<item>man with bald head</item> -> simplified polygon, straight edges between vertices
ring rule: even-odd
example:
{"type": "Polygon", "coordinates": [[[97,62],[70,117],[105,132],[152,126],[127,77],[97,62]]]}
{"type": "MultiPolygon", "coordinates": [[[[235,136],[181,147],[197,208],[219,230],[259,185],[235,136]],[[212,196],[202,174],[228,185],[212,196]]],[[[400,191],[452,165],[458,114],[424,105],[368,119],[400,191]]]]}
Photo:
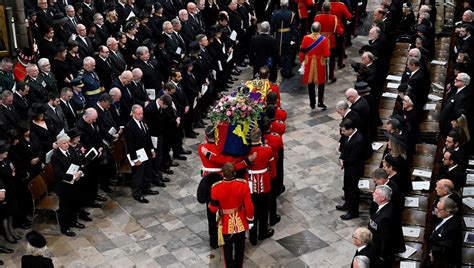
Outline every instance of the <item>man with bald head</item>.
{"type": "Polygon", "coordinates": [[[187,5],[188,20],[187,22],[195,32],[193,33],[196,35],[204,32],[204,25],[201,14],[200,13],[198,8],[195,3],[191,2],[190,1],[187,5]]]}
{"type": "Polygon", "coordinates": [[[82,24],[78,24],[76,27],[77,36],[75,40],[78,42],[79,50],[79,54],[81,58],[84,58],[88,56],[93,57],[95,52],[93,46],[92,40],[87,36],[87,31],[86,26],[82,24]]]}
{"type": "Polygon", "coordinates": [[[112,99],[112,101],[110,111],[115,122],[118,126],[123,126],[128,122],[124,122],[121,116],[121,108],[120,106],[121,92],[119,88],[113,87],[115,88],[110,89],[109,94],[112,99]]]}
{"type": "Polygon", "coordinates": [[[143,72],[138,68],[136,68],[132,70],[132,74],[133,76],[131,81],[129,85],[127,86],[129,90],[132,94],[134,98],[134,102],[141,105],[141,106],[145,108],[148,104],[150,100],[150,99],[143,84],[141,80],[143,76],[143,72]]]}
{"type": "Polygon", "coordinates": [[[458,208],[461,209],[462,207],[462,201],[458,194],[455,192],[455,188],[453,183],[451,180],[443,178],[436,182],[436,188],[435,186],[436,195],[436,199],[434,200],[434,204],[432,212],[432,224],[436,224],[440,221],[435,212],[435,208],[439,201],[443,198],[447,198],[451,199],[456,203],[458,208]]]}
{"type": "Polygon", "coordinates": [[[86,203],[92,207],[99,207],[103,206],[95,201],[100,201],[102,202],[107,200],[106,198],[98,194],[99,176],[101,168],[100,164],[102,160],[102,153],[104,145],[103,142],[103,138],[97,123],[98,113],[94,108],[87,108],[84,112],[83,116],[77,121],[76,126],[82,134],[81,135],[81,143],[87,153],[93,148],[100,154],[95,159],[90,162],[88,171],[89,177],[81,186],[84,188],[86,203]]]}
{"type": "MultiPolygon", "coordinates": [[[[360,96],[357,91],[353,88],[349,88],[345,94],[346,98],[351,104],[350,108],[358,114],[361,119],[366,119],[370,118],[370,108],[369,104],[366,99],[360,96]]],[[[369,120],[360,120],[357,126],[360,131],[364,137],[365,142],[370,140],[369,133],[369,120]]],[[[370,146],[370,144],[367,145],[370,146]]]]}
{"type": "Polygon", "coordinates": [[[120,106],[122,122],[127,122],[130,114],[131,108],[135,103],[135,101],[133,93],[128,86],[133,79],[133,72],[126,70],[113,81],[111,85],[112,88],[117,88],[121,90],[120,106]]]}
{"type": "Polygon", "coordinates": [[[124,71],[126,70],[127,66],[126,62],[124,57],[118,48],[118,41],[113,37],[109,37],[107,40],[106,44],[110,51],[109,56],[111,63],[114,67],[113,78],[115,78],[119,75],[124,71]]]}

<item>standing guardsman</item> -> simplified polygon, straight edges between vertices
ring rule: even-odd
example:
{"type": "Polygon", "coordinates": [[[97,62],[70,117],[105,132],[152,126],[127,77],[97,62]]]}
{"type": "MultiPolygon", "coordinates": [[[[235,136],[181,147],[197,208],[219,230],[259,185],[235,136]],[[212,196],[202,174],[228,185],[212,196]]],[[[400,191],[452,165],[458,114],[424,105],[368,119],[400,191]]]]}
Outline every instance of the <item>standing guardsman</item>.
{"type": "Polygon", "coordinates": [[[288,9],[288,0],[280,0],[281,9],[274,11],[271,18],[271,34],[274,35],[278,45],[279,57],[280,55],[281,74],[283,78],[290,78],[294,76],[292,70],[294,61],[294,57],[292,56],[291,41],[293,40],[294,34],[296,30],[296,18],[294,12],[288,9]]]}
{"type": "Polygon", "coordinates": [[[211,201],[208,208],[214,213],[218,213],[218,238],[219,246],[223,246],[225,265],[227,267],[242,267],[243,263],[245,246],[245,234],[249,227],[249,222],[253,221],[254,215],[254,208],[250,194],[249,187],[244,179],[234,179],[235,172],[233,163],[225,163],[222,168],[224,179],[214,184],[211,190],[211,201]]]}

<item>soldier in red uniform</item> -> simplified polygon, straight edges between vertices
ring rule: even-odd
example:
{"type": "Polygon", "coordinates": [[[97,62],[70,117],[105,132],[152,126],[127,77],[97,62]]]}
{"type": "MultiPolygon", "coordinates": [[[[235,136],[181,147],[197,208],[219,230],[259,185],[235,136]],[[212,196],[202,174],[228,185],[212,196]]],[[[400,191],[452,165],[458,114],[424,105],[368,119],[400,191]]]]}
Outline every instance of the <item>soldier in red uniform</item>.
{"type": "MultiPolygon", "coordinates": [[[[198,188],[198,197],[201,195],[209,195],[209,187],[219,179],[222,175],[222,166],[226,163],[235,163],[234,169],[239,170],[244,168],[252,162],[256,157],[256,152],[247,158],[235,158],[230,156],[226,156],[219,152],[215,143],[215,134],[213,125],[206,128],[206,143],[203,143],[198,146],[198,151],[202,164],[201,176],[203,177],[198,188]],[[218,173],[220,176],[209,176],[212,173],[218,173]]],[[[210,246],[214,249],[218,247],[217,238],[217,226],[215,214],[207,208],[208,228],[210,240],[210,246]]],[[[200,201],[208,206],[210,196],[207,196],[206,201],[200,201]]]]}
{"type": "Polygon", "coordinates": [[[261,139],[262,138],[260,129],[255,128],[250,132],[251,146],[250,154],[257,153],[257,157],[253,163],[253,165],[247,167],[247,172],[246,177],[255,209],[255,218],[254,225],[250,230],[249,239],[252,245],[257,245],[257,239],[262,240],[273,236],[274,230],[268,228],[269,202],[271,191],[271,185],[270,178],[275,177],[275,163],[272,149],[267,145],[262,145],[261,139]]]}
{"type": "Polygon", "coordinates": [[[24,80],[27,76],[27,74],[26,67],[33,58],[33,54],[30,48],[26,47],[23,48],[18,50],[18,61],[14,66],[13,73],[16,81],[20,81],[24,80]]]}
{"type": "Polygon", "coordinates": [[[271,194],[269,208],[270,222],[271,227],[281,220],[281,216],[277,214],[277,204],[276,200],[277,196],[282,193],[283,177],[283,141],[281,136],[276,133],[272,133],[270,130],[270,119],[266,116],[262,121],[261,127],[265,144],[269,145],[272,149],[276,165],[276,176],[271,178],[271,194]]]}
{"type": "Polygon", "coordinates": [[[331,4],[328,2],[324,2],[322,6],[322,14],[317,15],[314,19],[315,22],[319,22],[321,25],[321,34],[327,38],[329,43],[330,52],[329,65],[329,78],[333,84],[337,80],[334,74],[335,67],[336,47],[336,33],[338,24],[338,20],[335,15],[329,14],[330,12],[331,4]]]}
{"type": "Polygon", "coordinates": [[[304,83],[308,85],[308,89],[310,101],[310,107],[314,110],[316,102],[315,89],[315,84],[318,84],[318,106],[324,110],[327,108],[324,104],[324,90],[326,78],[326,60],[330,55],[328,39],[322,35],[320,33],[321,26],[319,22],[314,22],[311,27],[312,33],[304,37],[301,46],[299,55],[300,61],[304,66],[304,83]]]}
{"type": "Polygon", "coordinates": [[[272,105],[268,105],[266,108],[265,113],[267,117],[271,120],[270,127],[270,131],[279,134],[281,137],[286,131],[286,125],[283,121],[277,120],[275,118],[276,113],[277,109],[276,106],[272,105]]]}
{"type": "Polygon", "coordinates": [[[241,179],[234,179],[234,168],[232,163],[225,163],[223,169],[224,179],[214,184],[211,190],[211,202],[208,207],[214,214],[218,212],[219,218],[219,244],[223,246],[225,265],[227,267],[242,267],[243,263],[245,246],[245,233],[249,228],[248,222],[254,220],[254,208],[248,187],[245,180],[241,179]]]}
{"type": "Polygon", "coordinates": [[[299,24],[300,30],[300,34],[302,37],[306,35],[308,31],[308,23],[309,25],[308,19],[309,15],[308,11],[314,4],[314,0],[297,0],[298,6],[298,14],[300,21],[300,26],[299,24]]]}
{"type": "Polygon", "coordinates": [[[287,117],[287,112],[277,104],[277,97],[276,93],[272,92],[269,92],[266,99],[266,104],[267,106],[271,105],[275,105],[277,107],[276,112],[274,117],[275,119],[280,121],[285,122],[287,117]]]}
{"type": "Polygon", "coordinates": [[[330,8],[330,14],[334,15],[338,18],[338,22],[336,40],[336,48],[338,60],[338,68],[341,69],[345,67],[345,65],[343,62],[345,54],[344,37],[345,34],[344,21],[348,21],[352,19],[352,15],[347,8],[344,3],[335,0],[330,2],[331,7],[330,8]]]}

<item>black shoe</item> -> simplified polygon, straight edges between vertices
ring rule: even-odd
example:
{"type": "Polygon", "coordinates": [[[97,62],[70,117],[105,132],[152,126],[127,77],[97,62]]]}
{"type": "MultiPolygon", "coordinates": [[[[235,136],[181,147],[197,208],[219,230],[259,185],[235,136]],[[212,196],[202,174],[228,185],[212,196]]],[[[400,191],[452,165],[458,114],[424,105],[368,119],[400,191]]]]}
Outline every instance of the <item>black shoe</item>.
{"type": "Polygon", "coordinates": [[[161,180],[163,182],[170,182],[170,179],[165,177],[162,177],[161,180]]]}
{"type": "Polygon", "coordinates": [[[274,230],[272,229],[268,229],[266,233],[263,235],[259,235],[259,240],[264,240],[264,239],[272,237],[274,234],[274,230]]]}
{"type": "Polygon", "coordinates": [[[330,84],[332,84],[336,82],[337,82],[337,78],[334,77],[333,80],[332,78],[330,84]]]}
{"type": "Polygon", "coordinates": [[[4,236],[4,240],[11,244],[16,244],[18,243],[17,240],[12,237],[11,239],[6,236],[4,236]]]}
{"type": "Polygon", "coordinates": [[[280,189],[277,195],[279,196],[280,195],[285,192],[286,188],[284,184],[280,189]]]}
{"type": "Polygon", "coordinates": [[[178,167],[179,165],[180,164],[176,162],[172,162],[168,165],[171,167],[178,167]]]}
{"type": "Polygon", "coordinates": [[[182,161],[187,160],[187,159],[188,158],[182,155],[176,154],[178,155],[173,155],[174,160],[175,159],[182,160],[184,160],[182,161]]]}
{"type": "Polygon", "coordinates": [[[239,75],[240,73],[234,70],[230,72],[232,73],[230,74],[235,75],[239,75]]]}
{"type": "Polygon", "coordinates": [[[4,265],[4,263],[1,259],[0,261],[0,265],[4,265]]]}
{"type": "Polygon", "coordinates": [[[159,192],[154,190],[148,189],[146,190],[144,190],[143,193],[145,195],[158,195],[159,193],[159,192]]]}
{"type": "Polygon", "coordinates": [[[244,63],[241,63],[236,66],[244,68],[248,66],[248,65],[244,63]]]}
{"type": "Polygon", "coordinates": [[[345,64],[343,64],[337,67],[339,68],[337,69],[341,69],[345,68],[345,64]]]}
{"type": "Polygon", "coordinates": [[[249,239],[250,243],[254,246],[256,246],[258,241],[256,240],[258,239],[249,239]]]}
{"type": "Polygon", "coordinates": [[[89,216],[90,214],[90,213],[84,210],[80,210],[82,211],[79,211],[79,215],[84,215],[89,216]]]}
{"type": "Polygon", "coordinates": [[[310,108],[314,110],[315,108],[315,104],[310,104],[310,108]]]}
{"type": "Polygon", "coordinates": [[[133,197],[135,200],[141,203],[149,203],[149,201],[143,196],[139,196],[141,197],[133,197]]]}
{"type": "Polygon", "coordinates": [[[107,201],[107,198],[99,195],[97,195],[95,200],[100,202],[104,202],[107,201]]]}
{"type": "Polygon", "coordinates": [[[192,154],[192,151],[188,150],[183,150],[178,153],[180,154],[186,154],[187,155],[192,154]]]}
{"type": "Polygon", "coordinates": [[[318,107],[322,109],[324,112],[327,108],[327,106],[322,103],[318,104],[318,107]]]}
{"type": "Polygon", "coordinates": [[[61,233],[67,236],[72,237],[76,236],[76,233],[72,231],[69,229],[61,229],[61,233]]]}
{"type": "Polygon", "coordinates": [[[31,229],[32,225],[31,227],[31,222],[28,221],[28,222],[23,223],[18,226],[18,228],[20,228],[26,230],[31,229]]]}
{"type": "Polygon", "coordinates": [[[77,222],[75,223],[70,227],[72,227],[82,229],[86,228],[85,227],[85,225],[81,223],[77,222]]]}
{"type": "Polygon", "coordinates": [[[336,208],[338,210],[342,211],[346,211],[350,208],[345,204],[341,205],[337,205],[336,208]]]}
{"type": "Polygon", "coordinates": [[[174,174],[174,171],[170,169],[165,169],[160,171],[166,174],[170,175],[174,174]]]}
{"type": "Polygon", "coordinates": [[[101,204],[97,202],[92,202],[94,203],[90,204],[90,207],[95,208],[102,208],[102,204],[101,204]]]}
{"type": "Polygon", "coordinates": [[[216,243],[212,243],[211,241],[210,246],[212,249],[216,249],[219,248],[218,244],[216,243]]]}
{"type": "Polygon", "coordinates": [[[104,186],[99,188],[101,189],[101,190],[107,193],[111,193],[114,191],[108,186],[104,186]]]}
{"type": "Polygon", "coordinates": [[[151,183],[154,184],[155,186],[162,187],[166,187],[165,183],[160,180],[158,182],[154,181],[151,183]]]}
{"type": "Polygon", "coordinates": [[[234,82],[232,81],[236,81],[239,79],[237,78],[232,77],[227,81],[234,82]]]}
{"type": "Polygon", "coordinates": [[[81,214],[77,217],[80,219],[86,222],[90,222],[92,221],[92,217],[91,219],[88,215],[82,214],[81,216],[81,214]]]}
{"type": "Polygon", "coordinates": [[[349,220],[354,218],[358,218],[360,216],[357,214],[346,213],[346,214],[340,216],[341,219],[344,220],[349,220]]]}
{"type": "Polygon", "coordinates": [[[270,225],[273,226],[277,224],[277,223],[281,221],[281,216],[279,215],[275,215],[277,216],[273,219],[270,219],[270,225]]]}
{"type": "Polygon", "coordinates": [[[3,246],[0,246],[0,253],[9,254],[14,253],[14,250],[3,246]]]}
{"type": "Polygon", "coordinates": [[[199,122],[198,121],[195,125],[195,128],[205,128],[205,125],[203,123],[199,122]]]}

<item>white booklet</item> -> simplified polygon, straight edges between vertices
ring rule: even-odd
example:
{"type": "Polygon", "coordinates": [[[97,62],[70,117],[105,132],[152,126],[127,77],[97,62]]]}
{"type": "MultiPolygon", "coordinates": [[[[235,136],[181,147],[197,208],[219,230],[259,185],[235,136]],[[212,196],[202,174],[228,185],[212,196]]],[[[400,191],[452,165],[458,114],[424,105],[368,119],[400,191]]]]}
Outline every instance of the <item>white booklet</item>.
{"type": "Polygon", "coordinates": [[[79,165],[71,164],[66,172],[66,174],[70,175],[74,175],[79,169],[81,167],[77,166],[79,165]]]}
{"type": "Polygon", "coordinates": [[[447,62],[446,61],[436,60],[432,60],[431,63],[432,64],[438,65],[445,66],[447,62]]]}
{"type": "Polygon", "coordinates": [[[235,30],[233,30],[230,35],[229,37],[232,41],[236,41],[237,33],[235,30]]]}
{"type": "Polygon", "coordinates": [[[400,264],[400,268],[417,268],[417,262],[411,261],[401,261],[400,264]]]}
{"type": "Polygon", "coordinates": [[[233,56],[233,50],[232,50],[227,59],[227,62],[230,62],[232,60],[233,56]]]}
{"type": "Polygon", "coordinates": [[[201,87],[201,96],[204,96],[208,89],[208,85],[207,84],[203,84],[201,87]]]}
{"type": "Polygon", "coordinates": [[[156,93],[155,89],[146,89],[147,94],[150,99],[151,100],[155,100],[156,98],[156,93]]]}
{"type": "Polygon", "coordinates": [[[474,244],[474,232],[466,232],[463,242],[464,241],[465,243],[474,244]]]}
{"type": "Polygon", "coordinates": [[[89,150],[90,151],[86,153],[85,158],[86,159],[90,160],[91,161],[95,159],[99,154],[97,150],[93,147],[89,150]]]}
{"type": "Polygon", "coordinates": [[[425,104],[423,108],[425,110],[429,110],[427,111],[431,110],[434,111],[436,110],[436,104],[430,103],[426,103],[428,104],[425,104]]]}
{"type": "Polygon", "coordinates": [[[398,256],[404,259],[406,259],[410,257],[412,255],[417,251],[417,249],[412,247],[408,245],[405,245],[406,249],[406,251],[405,252],[396,254],[398,256]]]}
{"type": "Polygon", "coordinates": [[[45,160],[45,164],[47,164],[51,162],[51,158],[54,152],[54,149],[51,150],[46,153],[45,160]]]}
{"type": "Polygon", "coordinates": [[[391,81],[395,81],[399,82],[403,79],[402,78],[401,76],[392,75],[388,75],[386,79],[391,81]]]}
{"type": "Polygon", "coordinates": [[[127,157],[131,165],[131,166],[135,166],[135,161],[140,160],[138,161],[144,162],[148,160],[149,159],[144,148],[142,148],[136,151],[137,158],[132,160],[129,153],[128,155],[127,153],[127,157]]]}
{"type": "Polygon", "coordinates": [[[413,190],[429,190],[430,184],[430,182],[428,181],[412,181],[413,190]]]}
{"type": "Polygon", "coordinates": [[[110,135],[115,135],[117,132],[118,131],[114,128],[116,127],[111,127],[108,132],[110,135]]]}
{"type": "Polygon", "coordinates": [[[419,198],[413,197],[405,197],[405,207],[411,207],[418,208],[419,206],[419,198]]]}
{"type": "Polygon", "coordinates": [[[157,148],[158,144],[158,137],[154,136],[151,136],[151,140],[154,148],[157,148]]]}
{"type": "Polygon", "coordinates": [[[474,228],[474,217],[465,217],[467,216],[463,217],[465,224],[467,228],[474,228]]]}
{"type": "Polygon", "coordinates": [[[421,178],[426,178],[430,179],[432,175],[432,172],[430,171],[418,169],[414,169],[413,173],[411,174],[414,176],[423,177],[421,178]]]}
{"type": "Polygon", "coordinates": [[[467,174],[466,183],[474,183],[474,174],[467,174]]]}
{"type": "Polygon", "coordinates": [[[175,53],[179,55],[180,53],[181,55],[182,49],[179,47],[178,46],[175,52],[175,53]]]}
{"type": "Polygon", "coordinates": [[[470,197],[466,197],[468,198],[462,198],[462,203],[467,206],[471,209],[473,209],[474,207],[474,198],[470,197]]]}
{"type": "Polygon", "coordinates": [[[399,89],[397,88],[401,85],[398,83],[388,82],[387,84],[387,88],[395,89],[399,89]]]}
{"type": "Polygon", "coordinates": [[[464,187],[463,190],[463,196],[474,196],[474,187],[464,187]]]}
{"type": "Polygon", "coordinates": [[[436,96],[438,95],[430,94],[429,93],[428,98],[429,100],[434,101],[438,101],[442,100],[442,97],[436,96]]]}
{"type": "Polygon", "coordinates": [[[402,227],[403,235],[409,237],[418,238],[420,235],[421,229],[416,227],[406,227],[404,226],[402,227]]]}
{"type": "Polygon", "coordinates": [[[372,146],[373,151],[377,151],[381,148],[382,148],[384,144],[380,142],[374,142],[373,141],[372,146]]]}
{"type": "Polygon", "coordinates": [[[369,189],[370,185],[369,187],[370,183],[369,185],[369,180],[359,180],[358,184],[358,188],[361,189],[369,189]]]}
{"type": "Polygon", "coordinates": [[[443,86],[438,83],[434,83],[434,82],[431,84],[439,90],[443,90],[445,88],[443,86]]]}
{"type": "Polygon", "coordinates": [[[384,97],[392,99],[396,99],[398,96],[399,95],[391,92],[384,92],[382,95],[382,97],[384,97]]]}

